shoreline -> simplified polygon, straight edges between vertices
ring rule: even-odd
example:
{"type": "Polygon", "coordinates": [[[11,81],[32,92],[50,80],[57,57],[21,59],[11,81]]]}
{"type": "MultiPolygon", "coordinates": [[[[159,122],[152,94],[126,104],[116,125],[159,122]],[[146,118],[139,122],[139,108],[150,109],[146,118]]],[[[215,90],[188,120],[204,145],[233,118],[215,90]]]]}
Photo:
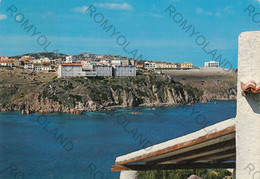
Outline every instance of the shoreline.
{"type": "Polygon", "coordinates": [[[108,106],[101,109],[93,110],[89,111],[85,110],[81,110],[74,108],[69,110],[63,111],[39,111],[35,112],[23,110],[19,111],[20,110],[12,110],[10,111],[1,109],[0,112],[18,112],[22,115],[33,114],[50,114],[55,113],[70,114],[79,115],[84,113],[85,112],[98,112],[113,111],[117,109],[134,108],[141,107],[139,108],[152,107],[173,107],[188,106],[192,106],[197,103],[201,103],[204,104],[212,102],[225,101],[236,101],[236,98],[235,100],[225,99],[218,99],[216,100],[210,100],[206,102],[198,101],[194,103],[181,104],[177,105],[176,104],[160,103],[142,104],[141,105],[132,107],[128,106],[108,106]]]}

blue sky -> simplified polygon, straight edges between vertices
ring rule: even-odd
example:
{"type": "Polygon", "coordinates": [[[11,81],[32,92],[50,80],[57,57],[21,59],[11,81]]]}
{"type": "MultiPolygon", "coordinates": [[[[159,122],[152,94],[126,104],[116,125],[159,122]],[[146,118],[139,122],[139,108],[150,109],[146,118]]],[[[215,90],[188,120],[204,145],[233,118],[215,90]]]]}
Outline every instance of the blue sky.
{"type": "MultiPolygon", "coordinates": [[[[196,36],[190,37],[190,32],[185,32],[179,25],[187,18],[187,25],[192,25],[200,35],[204,37],[209,44],[206,51],[217,50],[217,55],[222,55],[222,58],[231,63],[233,67],[237,67],[238,35],[244,31],[255,31],[260,29],[260,15],[255,16],[255,21],[259,21],[258,23],[254,22],[252,18],[253,14],[249,17],[248,12],[243,11],[251,4],[255,9],[255,13],[260,13],[260,2],[256,0],[245,1],[235,0],[140,0],[109,0],[105,1],[61,0],[2,0],[0,4],[0,55],[9,56],[32,52],[40,52],[44,51],[44,46],[38,45],[37,40],[41,34],[48,38],[46,44],[51,43],[46,49],[49,51],[53,51],[57,49],[62,53],[73,55],[85,52],[100,54],[109,54],[133,57],[133,53],[129,53],[130,51],[137,50],[137,58],[141,53],[144,59],[173,62],[184,62],[189,61],[198,66],[203,66],[204,61],[212,60],[213,55],[208,55],[201,47],[196,44],[196,36]],[[108,20],[108,25],[112,24],[116,31],[120,33],[111,37],[112,29],[107,32],[100,27],[101,23],[95,22],[94,15],[90,18],[90,11],[84,12],[92,3],[96,8],[96,13],[101,13],[104,18],[108,20]],[[177,9],[172,15],[179,13],[183,16],[183,19],[179,24],[174,21],[165,10],[171,4],[177,9]],[[128,48],[125,52],[123,46],[117,45],[116,40],[119,35],[123,35],[129,44],[128,48]],[[26,19],[30,20],[28,24],[35,26],[28,32],[21,26],[26,19]],[[18,9],[11,18],[11,11],[5,12],[12,4],[18,9]],[[34,27],[41,33],[31,37],[34,27]],[[21,15],[14,16],[19,13],[23,13],[24,21],[21,15]],[[15,22],[21,20],[21,23],[15,22]]],[[[44,38],[42,37],[39,42],[44,44],[44,38]]],[[[102,17],[97,15],[97,20],[102,17]]],[[[125,39],[121,38],[121,43],[125,39]]]]}

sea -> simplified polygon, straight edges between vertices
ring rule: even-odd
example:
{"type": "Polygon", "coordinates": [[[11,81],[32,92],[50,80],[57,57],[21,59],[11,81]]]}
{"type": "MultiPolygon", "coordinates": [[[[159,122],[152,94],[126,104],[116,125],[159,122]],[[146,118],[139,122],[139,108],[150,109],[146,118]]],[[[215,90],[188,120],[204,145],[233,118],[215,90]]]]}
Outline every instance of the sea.
{"type": "Polygon", "coordinates": [[[119,178],[119,172],[111,172],[111,167],[115,162],[116,157],[141,149],[150,150],[153,145],[182,136],[227,119],[235,117],[236,113],[236,101],[212,101],[205,104],[197,103],[192,106],[154,107],[145,107],[121,108],[111,111],[86,112],[80,115],[67,114],[61,113],[21,115],[19,112],[0,112],[0,178],[49,179],[92,179],[119,178]]]}

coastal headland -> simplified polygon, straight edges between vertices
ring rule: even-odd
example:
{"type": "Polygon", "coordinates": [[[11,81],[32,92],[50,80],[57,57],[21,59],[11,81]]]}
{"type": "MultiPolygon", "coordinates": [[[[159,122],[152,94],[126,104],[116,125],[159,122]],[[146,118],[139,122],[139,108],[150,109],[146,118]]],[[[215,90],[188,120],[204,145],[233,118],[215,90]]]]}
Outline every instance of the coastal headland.
{"type": "Polygon", "coordinates": [[[184,72],[171,72],[160,74],[150,71],[139,71],[137,77],[79,77],[57,78],[57,74],[53,73],[35,72],[25,71],[24,69],[16,68],[11,69],[5,68],[0,68],[0,74],[1,78],[0,83],[0,111],[21,111],[21,114],[62,112],[75,114],[79,114],[85,111],[110,110],[115,108],[122,107],[149,106],[161,106],[192,105],[196,102],[207,102],[212,99],[221,100],[231,100],[235,99],[235,88],[236,74],[221,74],[211,73],[187,74],[184,72]]]}

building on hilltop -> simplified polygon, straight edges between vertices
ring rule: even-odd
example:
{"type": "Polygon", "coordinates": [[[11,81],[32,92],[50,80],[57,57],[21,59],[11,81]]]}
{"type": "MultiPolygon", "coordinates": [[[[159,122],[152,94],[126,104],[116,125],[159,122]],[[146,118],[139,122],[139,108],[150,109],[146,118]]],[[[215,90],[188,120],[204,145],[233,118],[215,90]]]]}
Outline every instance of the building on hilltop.
{"type": "Polygon", "coordinates": [[[108,60],[101,60],[104,64],[109,63],[114,67],[117,66],[122,66],[120,65],[125,66],[131,65],[134,66],[135,64],[135,60],[124,59],[118,58],[113,58],[115,59],[111,60],[111,64],[108,60]],[[103,62],[106,61],[105,63],[103,62]]]}
{"type": "Polygon", "coordinates": [[[96,65],[98,66],[94,66],[94,70],[92,71],[96,71],[96,76],[112,76],[112,66],[96,65]]]}
{"type": "Polygon", "coordinates": [[[125,66],[130,65],[130,63],[128,59],[124,59],[122,60],[121,61],[121,65],[125,66]]]}
{"type": "Polygon", "coordinates": [[[65,63],[61,63],[58,68],[58,75],[59,79],[61,77],[68,77],[83,76],[82,73],[82,64],[65,63]]]}
{"type": "Polygon", "coordinates": [[[181,64],[181,68],[193,68],[193,64],[190,62],[185,62],[181,64]]]}
{"type": "Polygon", "coordinates": [[[22,56],[21,59],[25,59],[34,60],[36,58],[32,56],[22,56]]]}
{"type": "Polygon", "coordinates": [[[172,69],[177,68],[177,65],[174,63],[167,63],[166,66],[167,69],[172,69]]]}
{"type": "Polygon", "coordinates": [[[142,64],[135,64],[135,67],[138,69],[143,69],[144,67],[144,65],[142,64]]]}
{"type": "Polygon", "coordinates": [[[46,58],[40,58],[40,62],[42,63],[43,62],[50,62],[50,59],[45,57],[46,58]]]}
{"type": "Polygon", "coordinates": [[[114,67],[114,76],[136,76],[136,67],[134,66],[128,65],[126,66],[118,66],[114,67]]]}
{"type": "Polygon", "coordinates": [[[73,61],[73,57],[72,56],[69,56],[65,57],[65,62],[63,63],[72,63],[73,61]]]}
{"type": "Polygon", "coordinates": [[[165,62],[155,62],[155,68],[167,68],[167,63],[165,62]]]}
{"type": "Polygon", "coordinates": [[[95,55],[95,58],[99,60],[104,58],[104,55],[95,55]]]}
{"type": "Polygon", "coordinates": [[[5,61],[0,61],[0,67],[13,67],[13,65],[12,61],[8,61],[4,60],[5,61]]]}
{"type": "Polygon", "coordinates": [[[58,77],[77,77],[75,76],[82,77],[86,76],[84,77],[104,76],[112,76],[112,68],[111,66],[107,66],[95,65],[89,64],[88,67],[85,63],[84,65],[77,63],[62,63],[64,64],[60,64],[58,68],[58,77]]]}
{"type": "Polygon", "coordinates": [[[106,60],[102,59],[104,60],[100,60],[99,63],[103,65],[111,66],[111,65],[110,61],[106,60]]]}
{"type": "Polygon", "coordinates": [[[34,65],[32,61],[33,60],[24,60],[23,63],[24,65],[24,69],[27,70],[33,71],[34,67],[34,65]]]}
{"type": "Polygon", "coordinates": [[[204,67],[219,67],[219,63],[215,61],[208,61],[210,62],[206,62],[204,63],[204,67]]]}
{"type": "Polygon", "coordinates": [[[155,69],[156,67],[156,63],[154,62],[145,62],[144,64],[144,68],[147,69],[155,69]]]}
{"type": "Polygon", "coordinates": [[[41,67],[42,71],[49,72],[51,72],[52,71],[51,66],[43,66],[41,67]]]}
{"type": "Polygon", "coordinates": [[[147,69],[173,69],[178,68],[177,64],[173,63],[159,62],[145,62],[144,64],[144,68],[147,69]]]}
{"type": "Polygon", "coordinates": [[[19,60],[20,59],[17,59],[13,61],[13,65],[16,66],[20,66],[21,64],[19,60]]]}
{"type": "Polygon", "coordinates": [[[34,63],[34,71],[42,71],[42,65],[39,63],[34,63]]]}
{"type": "Polygon", "coordinates": [[[82,77],[86,76],[84,77],[106,76],[136,76],[136,68],[137,67],[128,65],[129,66],[121,66],[123,65],[112,67],[113,66],[99,65],[93,64],[92,62],[88,61],[83,61],[80,63],[63,63],[59,65],[58,70],[58,77],[75,77],[77,76],[82,77]]]}
{"type": "Polygon", "coordinates": [[[35,59],[31,61],[35,64],[41,64],[42,62],[42,60],[40,59],[35,59]]]}
{"type": "Polygon", "coordinates": [[[120,58],[115,58],[115,59],[111,61],[111,63],[113,67],[118,66],[119,66],[123,63],[122,62],[120,58]]]}

